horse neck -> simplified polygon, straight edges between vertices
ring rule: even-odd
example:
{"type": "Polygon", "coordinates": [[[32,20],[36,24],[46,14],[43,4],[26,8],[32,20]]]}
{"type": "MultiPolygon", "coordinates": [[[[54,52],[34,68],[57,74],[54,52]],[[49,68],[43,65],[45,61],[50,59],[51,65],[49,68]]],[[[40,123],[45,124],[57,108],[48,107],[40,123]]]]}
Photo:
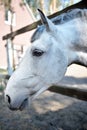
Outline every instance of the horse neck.
{"type": "Polygon", "coordinates": [[[75,19],[62,25],[60,25],[59,29],[60,27],[60,29],[63,41],[63,47],[66,55],[68,59],[68,65],[72,64],[73,63],[82,64],[80,65],[87,66],[87,53],[86,55],[87,49],[87,42],[86,44],[87,38],[86,39],[87,33],[87,26],[86,21],[87,20],[78,18],[76,19],[75,19]]]}

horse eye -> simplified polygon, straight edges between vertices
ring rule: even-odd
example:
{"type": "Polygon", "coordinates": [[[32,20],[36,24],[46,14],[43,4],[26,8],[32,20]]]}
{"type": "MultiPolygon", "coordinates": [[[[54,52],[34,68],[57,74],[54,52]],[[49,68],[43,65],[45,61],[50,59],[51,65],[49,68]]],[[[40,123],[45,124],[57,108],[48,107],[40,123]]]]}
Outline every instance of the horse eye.
{"type": "Polygon", "coordinates": [[[33,57],[34,56],[38,56],[36,57],[42,56],[44,52],[42,50],[34,49],[32,52],[33,57]]]}

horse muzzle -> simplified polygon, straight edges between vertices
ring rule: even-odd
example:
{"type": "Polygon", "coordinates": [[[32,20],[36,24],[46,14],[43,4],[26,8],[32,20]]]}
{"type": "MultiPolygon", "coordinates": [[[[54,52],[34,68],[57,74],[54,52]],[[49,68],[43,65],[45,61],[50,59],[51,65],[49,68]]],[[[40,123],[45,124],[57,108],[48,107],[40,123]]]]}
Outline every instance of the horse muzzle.
{"type": "Polygon", "coordinates": [[[20,110],[21,111],[27,107],[28,103],[28,98],[26,98],[23,100],[19,102],[18,101],[18,100],[13,103],[11,100],[10,96],[8,95],[6,95],[5,99],[10,110],[16,111],[14,110],[20,110]]]}

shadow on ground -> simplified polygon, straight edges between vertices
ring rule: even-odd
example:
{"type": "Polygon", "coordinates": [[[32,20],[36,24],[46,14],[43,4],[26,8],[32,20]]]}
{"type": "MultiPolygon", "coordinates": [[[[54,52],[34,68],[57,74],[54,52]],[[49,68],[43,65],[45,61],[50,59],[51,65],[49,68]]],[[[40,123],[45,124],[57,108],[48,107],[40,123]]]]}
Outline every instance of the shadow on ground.
{"type": "Polygon", "coordinates": [[[51,93],[47,91],[48,92],[43,93],[39,98],[34,101],[28,111],[27,110],[21,111],[23,112],[17,111],[13,112],[8,109],[4,101],[3,95],[1,93],[0,98],[0,130],[87,130],[87,102],[82,101],[72,98],[60,95],[61,94],[57,94],[51,93]]]}

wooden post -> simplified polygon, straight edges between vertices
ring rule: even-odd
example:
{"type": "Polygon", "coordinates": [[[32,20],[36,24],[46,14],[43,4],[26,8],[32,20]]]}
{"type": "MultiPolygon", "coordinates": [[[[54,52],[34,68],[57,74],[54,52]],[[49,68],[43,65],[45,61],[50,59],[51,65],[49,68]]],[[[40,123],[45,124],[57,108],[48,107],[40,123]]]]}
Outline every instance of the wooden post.
{"type": "Polygon", "coordinates": [[[13,72],[13,57],[12,46],[11,39],[7,39],[6,49],[7,53],[7,65],[8,75],[11,75],[13,72]]]}

